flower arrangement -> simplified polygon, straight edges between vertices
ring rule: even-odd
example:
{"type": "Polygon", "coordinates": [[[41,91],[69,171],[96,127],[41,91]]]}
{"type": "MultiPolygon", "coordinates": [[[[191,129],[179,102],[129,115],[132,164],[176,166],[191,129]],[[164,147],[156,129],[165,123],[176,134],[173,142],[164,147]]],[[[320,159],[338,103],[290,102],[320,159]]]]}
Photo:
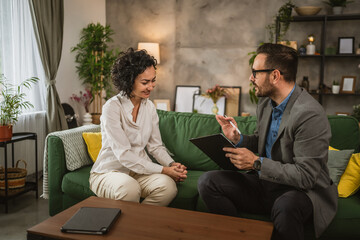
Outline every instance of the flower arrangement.
{"type": "Polygon", "coordinates": [[[203,96],[209,98],[211,98],[214,104],[216,104],[216,103],[219,99],[220,98],[224,96],[226,98],[227,96],[226,91],[223,87],[222,89],[217,83],[213,88],[208,89],[205,93],[201,94],[203,96]]]}
{"type": "Polygon", "coordinates": [[[70,99],[77,102],[81,104],[85,107],[85,110],[88,114],[89,110],[88,107],[92,101],[93,97],[90,90],[86,88],[84,94],[81,90],[79,93],[79,96],[75,94],[72,94],[72,98],[71,96],[70,99]]]}

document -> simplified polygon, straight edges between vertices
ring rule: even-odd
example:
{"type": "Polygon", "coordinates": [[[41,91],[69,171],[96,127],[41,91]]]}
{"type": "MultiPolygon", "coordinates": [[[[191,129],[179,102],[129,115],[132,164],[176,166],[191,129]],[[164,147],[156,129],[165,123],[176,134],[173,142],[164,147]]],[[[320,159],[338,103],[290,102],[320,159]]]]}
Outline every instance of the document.
{"type": "Polygon", "coordinates": [[[235,148],[235,145],[221,133],[219,134],[205,136],[197,138],[193,138],[189,140],[201,150],[224,170],[232,170],[237,171],[240,170],[236,168],[231,162],[229,158],[225,156],[226,152],[222,151],[224,147],[231,147],[235,148]]]}
{"type": "Polygon", "coordinates": [[[86,207],[82,207],[61,227],[61,231],[67,233],[95,234],[100,235],[107,233],[112,225],[121,213],[121,210],[117,208],[106,208],[86,207]]]}

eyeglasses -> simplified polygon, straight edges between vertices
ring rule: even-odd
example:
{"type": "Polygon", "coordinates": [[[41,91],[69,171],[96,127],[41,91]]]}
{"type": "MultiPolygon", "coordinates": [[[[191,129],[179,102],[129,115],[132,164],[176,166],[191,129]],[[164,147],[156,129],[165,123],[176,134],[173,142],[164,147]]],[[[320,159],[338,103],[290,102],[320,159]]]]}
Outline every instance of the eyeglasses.
{"type": "MultiPolygon", "coordinates": [[[[256,70],[252,69],[252,74],[254,78],[256,78],[256,74],[259,72],[271,72],[277,69],[268,69],[256,70]]],[[[283,72],[279,70],[277,71],[279,71],[282,76],[283,74],[283,72]]]]}

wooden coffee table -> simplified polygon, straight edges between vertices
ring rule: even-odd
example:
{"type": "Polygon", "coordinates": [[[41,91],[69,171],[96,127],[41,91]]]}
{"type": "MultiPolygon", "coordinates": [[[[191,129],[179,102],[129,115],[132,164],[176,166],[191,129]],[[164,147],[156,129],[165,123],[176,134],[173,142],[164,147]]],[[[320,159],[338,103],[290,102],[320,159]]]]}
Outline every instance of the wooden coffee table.
{"type": "Polygon", "coordinates": [[[113,200],[95,197],[89,197],[89,198],[75,205],[31,228],[27,230],[27,239],[77,239],[81,240],[104,239],[134,239],[138,240],[145,239],[155,239],[159,240],[164,239],[204,239],[208,240],[215,239],[255,239],[270,239],[273,228],[273,223],[213,214],[165,207],[161,207],[129,202],[113,200]],[[98,235],[76,234],[62,233],[59,228],[81,207],[100,207],[119,208],[123,211],[120,216],[110,230],[106,235],[98,235]]]}

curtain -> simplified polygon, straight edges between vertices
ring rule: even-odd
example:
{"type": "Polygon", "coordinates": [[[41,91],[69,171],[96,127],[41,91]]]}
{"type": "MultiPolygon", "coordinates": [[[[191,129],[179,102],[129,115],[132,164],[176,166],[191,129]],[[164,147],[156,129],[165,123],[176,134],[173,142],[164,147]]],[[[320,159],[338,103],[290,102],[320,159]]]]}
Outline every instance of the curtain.
{"type": "Polygon", "coordinates": [[[8,81],[15,85],[16,85],[28,78],[33,77],[37,77],[41,80],[29,89],[24,88],[23,91],[26,95],[25,99],[31,102],[35,108],[23,109],[23,113],[45,111],[46,107],[46,100],[45,73],[42,67],[41,61],[35,35],[33,29],[33,25],[31,17],[29,2],[21,0],[13,0],[11,1],[0,1],[0,73],[4,75],[8,81]]]}
{"type": "Polygon", "coordinates": [[[61,105],[61,102],[56,89],[55,83],[55,79],[61,57],[63,33],[64,11],[64,5],[63,0],[29,0],[31,13],[33,21],[35,34],[40,51],[40,55],[46,76],[47,88],[47,131],[48,133],[61,130],[68,128],[65,117],[64,111],[61,105]]]}

